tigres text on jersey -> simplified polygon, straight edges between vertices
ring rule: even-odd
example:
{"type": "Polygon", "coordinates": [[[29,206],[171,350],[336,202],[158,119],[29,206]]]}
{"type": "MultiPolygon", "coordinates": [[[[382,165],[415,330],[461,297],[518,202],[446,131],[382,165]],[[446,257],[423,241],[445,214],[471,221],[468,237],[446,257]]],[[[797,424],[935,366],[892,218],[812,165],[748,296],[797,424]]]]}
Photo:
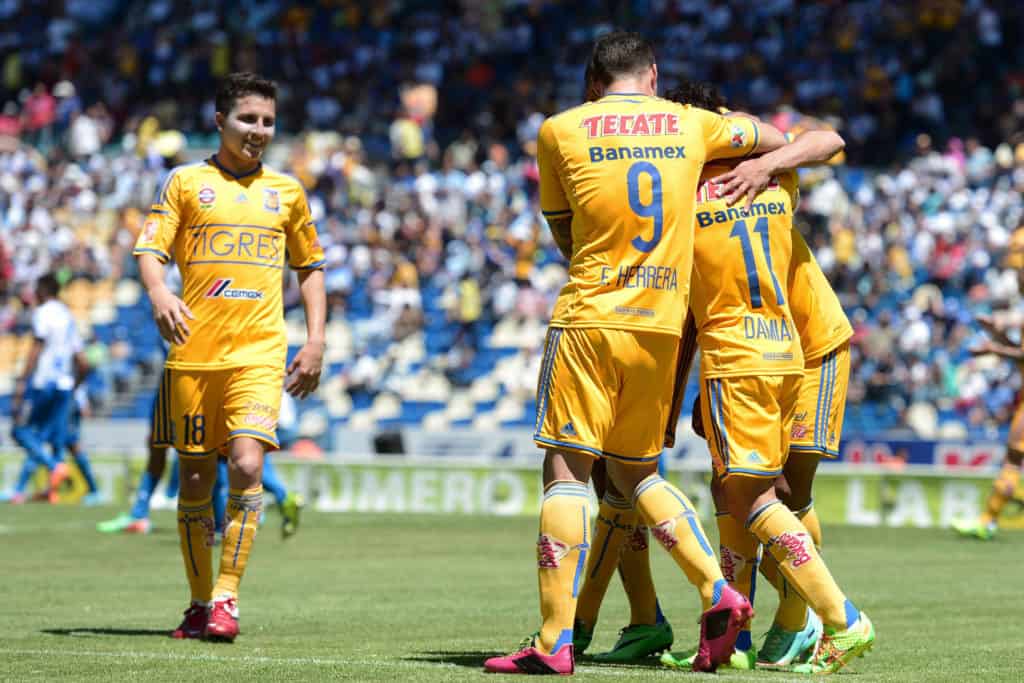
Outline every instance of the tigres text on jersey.
{"type": "Polygon", "coordinates": [[[691,299],[702,356],[702,374],[708,378],[736,376],[802,374],[803,362],[800,338],[787,303],[792,242],[792,219],[797,200],[798,187],[795,174],[789,173],[774,179],[754,200],[748,211],[740,204],[729,206],[721,195],[721,187],[712,180],[727,171],[729,166],[709,164],[705,167],[697,193],[694,258],[691,299]]]}
{"type": "Polygon", "coordinates": [[[679,336],[688,302],[690,269],[692,265],[694,196],[705,160],[748,155],[758,147],[758,124],[746,118],[732,118],[655,97],[631,94],[614,93],[551,117],[541,127],[538,142],[541,209],[549,221],[571,217],[572,249],[568,280],[555,305],[551,325],[558,327],[603,328],[648,331],[679,336]]]}
{"type": "Polygon", "coordinates": [[[192,333],[183,345],[172,345],[165,367],[182,370],[217,369],[248,366],[283,367],[287,351],[282,300],[283,272],[286,260],[292,269],[307,270],[323,267],[324,257],[302,188],[296,179],[261,165],[249,174],[237,177],[219,165],[215,157],[173,169],[159,190],[134,250],[134,254],[153,254],[163,263],[173,258],[182,274],[182,299],[196,318],[187,322],[192,333]]]}

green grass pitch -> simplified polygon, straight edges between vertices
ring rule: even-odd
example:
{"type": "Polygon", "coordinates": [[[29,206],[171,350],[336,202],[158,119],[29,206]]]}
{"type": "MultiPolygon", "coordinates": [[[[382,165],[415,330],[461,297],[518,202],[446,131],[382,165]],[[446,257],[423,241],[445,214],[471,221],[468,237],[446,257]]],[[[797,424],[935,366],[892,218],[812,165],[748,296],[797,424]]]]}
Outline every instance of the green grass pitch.
{"type": "MultiPolygon", "coordinates": [[[[0,681],[146,680],[151,681],[353,680],[422,681],[495,680],[480,672],[483,658],[509,649],[539,625],[533,555],[536,519],[374,516],[308,514],[297,537],[283,543],[277,532],[278,516],[270,511],[240,595],[242,634],[234,645],[168,639],[188,600],[171,512],[156,514],[157,531],[148,537],[104,536],[94,531],[95,522],[111,516],[116,510],[30,505],[0,507],[0,681]]],[[[879,636],[874,651],[842,673],[852,681],[1020,680],[1018,572],[1024,535],[1009,532],[990,544],[958,540],[949,531],[826,528],[826,555],[841,583],[857,603],[871,614],[879,636]]],[[[665,554],[655,547],[654,569],[663,607],[676,632],[676,650],[696,642],[698,598],[665,554]]],[[[582,680],[666,680],[692,674],[645,666],[601,666],[582,658],[577,669],[582,680]]],[[[628,614],[621,588],[614,581],[592,646],[595,652],[609,648],[628,614]]],[[[775,603],[770,586],[759,585],[755,639],[766,627],[775,603]]],[[[779,672],[724,672],[720,680],[800,680],[779,672]]]]}

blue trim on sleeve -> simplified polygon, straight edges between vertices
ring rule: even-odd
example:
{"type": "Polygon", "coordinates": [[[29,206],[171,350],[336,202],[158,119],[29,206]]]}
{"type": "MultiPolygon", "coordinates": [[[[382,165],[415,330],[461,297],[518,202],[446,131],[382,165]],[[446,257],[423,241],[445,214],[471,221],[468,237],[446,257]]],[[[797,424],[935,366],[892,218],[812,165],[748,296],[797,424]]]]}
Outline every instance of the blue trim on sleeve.
{"type": "Polygon", "coordinates": [[[309,265],[301,266],[290,265],[289,267],[293,270],[301,271],[304,270],[312,270],[319,269],[325,267],[326,261],[322,259],[313,263],[309,265]]]}
{"type": "Polygon", "coordinates": [[[164,263],[170,260],[170,256],[164,252],[156,249],[148,248],[137,248],[133,250],[133,255],[138,255],[144,253],[150,253],[155,255],[161,258],[164,263]]]}
{"type": "Polygon", "coordinates": [[[756,122],[750,120],[753,127],[754,135],[754,139],[752,147],[746,156],[749,156],[755,153],[757,149],[759,142],[759,128],[756,122]]]}

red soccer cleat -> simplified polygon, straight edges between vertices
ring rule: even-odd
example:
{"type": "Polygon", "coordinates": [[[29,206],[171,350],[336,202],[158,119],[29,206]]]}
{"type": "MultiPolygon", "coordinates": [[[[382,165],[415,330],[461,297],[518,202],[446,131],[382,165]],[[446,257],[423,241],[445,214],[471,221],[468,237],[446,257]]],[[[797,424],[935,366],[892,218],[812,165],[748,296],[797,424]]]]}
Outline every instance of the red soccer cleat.
{"type": "Polygon", "coordinates": [[[188,639],[192,638],[197,639],[202,637],[208,622],[209,615],[207,606],[203,603],[199,602],[192,602],[188,608],[184,613],[184,618],[180,625],[171,633],[171,637],[177,639],[188,639]]]}
{"type": "Polygon", "coordinates": [[[735,646],[735,642],[744,625],[754,616],[754,610],[744,596],[725,584],[720,598],[714,606],[702,614],[699,646],[692,665],[692,671],[715,672],[720,664],[729,662],[735,646]]]}
{"type": "Polygon", "coordinates": [[[123,528],[123,532],[127,534],[149,534],[151,530],[151,521],[147,518],[143,518],[134,520],[123,528]]]}
{"type": "Polygon", "coordinates": [[[235,597],[222,596],[214,599],[210,609],[209,617],[205,630],[204,639],[209,640],[227,642],[233,642],[239,633],[238,611],[235,597]]]}
{"type": "Polygon", "coordinates": [[[571,675],[574,671],[574,656],[573,645],[569,644],[563,645],[554,653],[550,655],[544,654],[534,646],[531,638],[524,648],[514,654],[487,659],[484,664],[485,671],[491,673],[550,675],[571,675]]]}

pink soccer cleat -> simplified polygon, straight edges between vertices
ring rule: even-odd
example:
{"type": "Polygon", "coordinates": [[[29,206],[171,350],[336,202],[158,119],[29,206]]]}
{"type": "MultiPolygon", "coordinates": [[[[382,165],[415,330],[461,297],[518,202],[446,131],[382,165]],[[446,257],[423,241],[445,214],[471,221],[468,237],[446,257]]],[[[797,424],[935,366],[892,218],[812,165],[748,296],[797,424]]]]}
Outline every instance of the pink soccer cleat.
{"type": "Polygon", "coordinates": [[[720,598],[714,606],[702,614],[699,646],[692,665],[692,671],[715,672],[720,664],[729,662],[735,646],[735,642],[744,625],[754,616],[754,611],[747,599],[740,593],[724,584],[720,598]]]}
{"type": "Polygon", "coordinates": [[[535,637],[523,643],[523,648],[519,651],[509,655],[487,659],[484,664],[485,671],[491,673],[547,675],[572,675],[574,671],[574,653],[572,644],[564,644],[555,653],[548,655],[543,653],[534,646],[535,637]]]}
{"type": "Polygon", "coordinates": [[[203,639],[224,642],[233,642],[239,633],[238,612],[236,598],[228,596],[219,596],[212,601],[209,617],[203,639]]]}

